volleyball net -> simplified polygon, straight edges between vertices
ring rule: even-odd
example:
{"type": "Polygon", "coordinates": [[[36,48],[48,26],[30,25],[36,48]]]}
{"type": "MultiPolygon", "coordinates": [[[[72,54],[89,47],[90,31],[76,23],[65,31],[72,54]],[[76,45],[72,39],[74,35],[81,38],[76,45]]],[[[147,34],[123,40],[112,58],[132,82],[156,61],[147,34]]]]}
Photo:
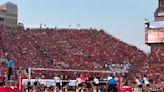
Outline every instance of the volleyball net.
{"type": "MultiPolygon", "coordinates": [[[[100,85],[99,87],[104,89],[108,89],[106,87],[109,75],[111,74],[115,74],[113,72],[104,70],[105,71],[100,70],[102,71],[94,70],[81,70],[65,69],[61,69],[45,68],[28,68],[28,79],[23,79],[22,84],[23,85],[27,85],[27,81],[28,82],[30,81],[33,85],[35,81],[37,81],[41,84],[48,86],[46,87],[57,86],[56,81],[54,81],[54,78],[56,75],[62,77],[60,76],[75,76],[74,78],[67,77],[69,78],[67,80],[63,80],[61,77],[60,83],[61,86],[62,84],[63,88],[65,86],[63,86],[66,81],[68,83],[66,84],[70,87],[75,87],[77,86],[76,79],[77,77],[82,74],[85,77],[89,77],[87,78],[92,77],[90,78],[94,77],[98,77],[102,79],[104,79],[99,81],[100,85]],[[36,76],[44,76],[42,75],[47,76],[49,76],[49,78],[45,77],[43,78],[35,79],[36,76]],[[51,76],[48,75],[50,74],[51,76]],[[77,74],[78,76],[76,76],[77,74]]],[[[118,76],[117,79],[118,85],[117,85],[119,90],[126,89],[128,88],[122,88],[121,87],[121,77],[118,76]]],[[[128,92],[133,92],[131,91],[125,91],[128,92]]],[[[81,77],[80,77],[80,78],[84,79],[81,77]]],[[[131,88],[131,87],[129,88],[130,90],[131,88]]],[[[123,90],[122,92],[124,92],[123,90]]]]}
{"type": "Polygon", "coordinates": [[[106,75],[106,76],[114,72],[108,71],[104,71],[90,70],[80,70],[66,69],[60,69],[46,68],[28,68],[28,79],[31,80],[32,79],[32,75],[33,73],[31,72],[36,71],[38,71],[34,73],[37,75],[39,75],[36,73],[42,74],[40,75],[44,75],[44,73],[48,74],[48,73],[52,75],[53,77],[54,74],[66,76],[70,76],[68,75],[74,76],[74,75],[79,74],[89,75],[89,76],[93,74],[95,74],[96,76],[100,76],[104,75],[102,76],[106,75]],[[71,74],[75,74],[73,75],[71,74]]]}

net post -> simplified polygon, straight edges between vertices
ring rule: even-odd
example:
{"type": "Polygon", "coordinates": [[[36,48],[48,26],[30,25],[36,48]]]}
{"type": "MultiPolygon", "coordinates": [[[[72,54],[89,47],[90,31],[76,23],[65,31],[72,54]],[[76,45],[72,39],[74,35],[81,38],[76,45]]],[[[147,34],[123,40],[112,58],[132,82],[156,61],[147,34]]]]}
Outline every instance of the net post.
{"type": "Polygon", "coordinates": [[[29,66],[28,71],[28,79],[31,80],[31,68],[29,66]]]}

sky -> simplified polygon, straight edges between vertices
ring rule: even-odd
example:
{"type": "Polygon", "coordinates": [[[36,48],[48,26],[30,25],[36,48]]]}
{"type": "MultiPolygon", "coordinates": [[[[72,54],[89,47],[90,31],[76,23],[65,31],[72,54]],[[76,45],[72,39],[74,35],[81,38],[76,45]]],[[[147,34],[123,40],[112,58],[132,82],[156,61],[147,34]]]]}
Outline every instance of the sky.
{"type": "Polygon", "coordinates": [[[144,24],[145,20],[143,19],[147,18],[150,22],[154,20],[154,12],[156,9],[158,5],[158,0],[0,0],[0,4],[5,3],[9,1],[18,5],[18,21],[24,23],[25,28],[26,27],[39,27],[41,23],[42,24],[52,28],[56,27],[65,28],[69,28],[69,25],[71,25],[71,28],[77,28],[77,24],[81,24],[80,28],[90,28],[90,27],[94,28],[103,29],[108,33],[121,40],[129,44],[137,46],[140,49],[146,52],[150,52],[150,47],[145,44],[144,41],[144,24]]]}

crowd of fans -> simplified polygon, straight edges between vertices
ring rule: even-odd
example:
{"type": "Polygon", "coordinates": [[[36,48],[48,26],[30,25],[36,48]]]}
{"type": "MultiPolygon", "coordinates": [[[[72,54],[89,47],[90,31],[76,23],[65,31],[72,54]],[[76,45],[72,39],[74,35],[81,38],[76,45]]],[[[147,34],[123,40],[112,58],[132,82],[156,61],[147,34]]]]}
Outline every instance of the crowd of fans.
{"type": "MultiPolygon", "coordinates": [[[[128,77],[130,79],[134,78],[132,76],[140,74],[142,75],[146,73],[150,78],[154,82],[158,83],[160,82],[164,82],[164,64],[161,62],[164,62],[164,48],[158,49],[156,48],[152,50],[152,52],[148,54],[140,50],[136,46],[129,45],[114,37],[107,33],[103,30],[99,30],[91,28],[89,29],[74,29],[42,28],[33,29],[27,28],[28,29],[16,28],[12,28],[0,25],[0,52],[1,58],[6,57],[13,57],[14,61],[14,68],[15,72],[13,74],[13,79],[17,79],[16,72],[21,66],[27,72],[28,67],[39,68],[54,68],[63,69],[94,70],[107,70],[111,71],[116,72],[121,70],[120,74],[123,73],[130,73],[128,77]]],[[[53,77],[53,72],[41,71],[32,71],[32,76],[40,76],[48,78],[53,77]]],[[[5,64],[1,64],[1,70],[5,70],[3,73],[7,73],[5,67],[4,68],[5,64]]]]}

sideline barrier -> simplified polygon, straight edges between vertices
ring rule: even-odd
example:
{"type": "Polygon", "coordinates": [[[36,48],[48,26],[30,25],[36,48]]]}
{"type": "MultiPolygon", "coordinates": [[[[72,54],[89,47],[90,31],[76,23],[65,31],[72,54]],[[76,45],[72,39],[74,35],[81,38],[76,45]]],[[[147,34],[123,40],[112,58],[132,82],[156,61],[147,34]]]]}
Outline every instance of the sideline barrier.
{"type": "Polygon", "coordinates": [[[120,90],[120,92],[132,92],[132,88],[130,87],[122,87],[120,90]]]}
{"type": "Polygon", "coordinates": [[[118,92],[132,92],[132,87],[128,86],[122,86],[122,78],[120,77],[118,77],[118,92]]]}
{"type": "Polygon", "coordinates": [[[14,90],[8,87],[0,87],[0,92],[16,92],[16,90],[14,90]]]}

